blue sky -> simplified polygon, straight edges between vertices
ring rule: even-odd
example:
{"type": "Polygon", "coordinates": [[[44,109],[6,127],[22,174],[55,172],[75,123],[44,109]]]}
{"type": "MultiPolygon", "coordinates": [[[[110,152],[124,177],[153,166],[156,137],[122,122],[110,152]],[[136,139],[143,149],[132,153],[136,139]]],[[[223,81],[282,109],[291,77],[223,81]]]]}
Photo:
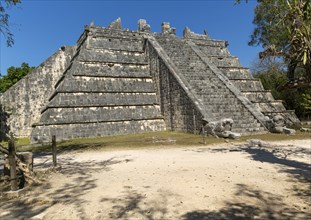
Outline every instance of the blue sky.
{"type": "Polygon", "coordinates": [[[11,30],[14,35],[15,42],[14,46],[10,48],[6,47],[5,39],[1,35],[0,44],[0,58],[1,74],[5,75],[8,67],[13,66],[20,66],[21,62],[26,62],[33,66],[37,66],[45,60],[63,45],[74,45],[82,32],[85,25],[89,24],[93,19],[96,26],[108,26],[110,22],[119,17],[122,19],[122,26],[131,30],[137,30],[137,21],[141,18],[146,19],[151,28],[151,32],[160,32],[162,21],[170,22],[171,26],[177,28],[177,35],[181,37],[183,29],[187,26],[193,31],[197,33],[203,33],[203,29],[207,29],[212,39],[229,40],[229,49],[232,55],[238,56],[242,64],[247,67],[250,67],[253,61],[257,58],[260,47],[251,47],[247,45],[249,38],[254,27],[252,21],[254,14],[253,10],[256,5],[256,0],[251,1],[247,4],[234,5],[234,0],[168,1],[149,1],[145,0],[133,1],[123,1],[117,0],[113,1],[61,0],[22,0],[22,4],[17,8],[12,9],[8,11],[10,15],[11,30]]]}

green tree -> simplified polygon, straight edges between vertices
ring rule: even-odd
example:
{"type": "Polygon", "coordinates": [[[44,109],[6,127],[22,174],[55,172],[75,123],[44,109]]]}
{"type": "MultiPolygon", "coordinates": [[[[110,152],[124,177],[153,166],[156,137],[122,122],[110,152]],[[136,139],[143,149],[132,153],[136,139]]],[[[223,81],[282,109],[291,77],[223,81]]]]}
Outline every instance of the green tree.
{"type": "Polygon", "coordinates": [[[20,3],[21,3],[21,0],[1,0],[0,3],[0,31],[2,35],[6,38],[7,44],[9,47],[13,46],[14,42],[13,36],[14,36],[10,30],[9,17],[10,17],[8,13],[7,14],[7,10],[20,3]]]}
{"type": "MultiPolygon", "coordinates": [[[[253,20],[255,27],[250,40],[249,45],[254,46],[262,45],[265,50],[259,54],[260,58],[264,58],[272,56],[278,56],[283,58],[288,65],[287,72],[287,76],[290,81],[292,81],[299,76],[298,71],[304,78],[304,86],[311,86],[311,3],[310,5],[311,0],[257,0],[258,4],[255,9],[255,16],[253,20]]],[[[241,2],[241,0],[236,0],[237,4],[241,2]]]]}
{"type": "Polygon", "coordinates": [[[12,66],[7,69],[7,75],[4,76],[0,78],[0,92],[3,93],[22,78],[27,75],[30,71],[34,69],[34,67],[30,67],[29,64],[25,63],[23,63],[22,62],[21,67],[14,67],[12,66]]]}
{"type": "Polygon", "coordinates": [[[299,103],[300,107],[302,110],[302,117],[304,118],[308,116],[309,119],[311,116],[311,90],[310,88],[305,91],[305,92],[301,94],[301,98],[299,103]]]}
{"type": "Polygon", "coordinates": [[[278,89],[287,81],[287,74],[285,69],[282,60],[270,59],[265,59],[263,60],[259,60],[254,63],[252,69],[253,74],[254,72],[254,78],[260,79],[265,89],[270,90],[275,99],[282,100],[284,105],[285,105],[286,109],[291,109],[295,110],[296,115],[300,118],[311,117],[311,88],[305,87],[298,88],[290,90],[282,90],[278,89]]]}
{"type": "Polygon", "coordinates": [[[271,92],[274,98],[284,100],[284,96],[282,92],[278,90],[278,88],[287,82],[286,72],[284,68],[284,64],[281,60],[271,59],[265,59],[263,60],[258,60],[254,62],[251,69],[254,74],[254,78],[260,79],[263,85],[266,90],[271,90],[271,92]]]}

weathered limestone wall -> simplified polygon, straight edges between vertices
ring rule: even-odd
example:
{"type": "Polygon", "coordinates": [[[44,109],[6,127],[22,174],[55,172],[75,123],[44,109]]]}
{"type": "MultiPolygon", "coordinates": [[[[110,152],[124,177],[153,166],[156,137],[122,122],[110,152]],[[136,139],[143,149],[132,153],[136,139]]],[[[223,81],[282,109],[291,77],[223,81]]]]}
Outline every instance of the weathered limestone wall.
{"type": "Polygon", "coordinates": [[[0,102],[4,107],[4,109],[9,115],[7,122],[11,132],[18,137],[26,137],[30,135],[32,124],[39,121],[41,109],[48,103],[49,97],[53,94],[55,84],[62,75],[70,61],[74,50],[72,47],[63,47],[63,50],[59,50],[39,66],[4,93],[0,98],[0,102]]]}
{"type": "Polygon", "coordinates": [[[51,136],[56,134],[57,140],[66,140],[76,138],[104,136],[123,134],[131,134],[141,132],[145,132],[158,131],[165,130],[165,126],[163,126],[163,119],[159,118],[160,119],[144,120],[124,120],[108,122],[100,123],[102,122],[93,121],[82,123],[75,123],[73,122],[65,124],[55,124],[38,126],[34,127],[31,136],[31,143],[42,142],[47,142],[51,141],[51,136]]]}
{"type": "Polygon", "coordinates": [[[56,135],[58,140],[64,140],[74,138],[101,136],[164,130],[166,129],[163,117],[160,110],[160,105],[156,95],[155,84],[149,70],[149,66],[144,48],[144,38],[138,32],[107,28],[95,27],[87,27],[78,42],[77,48],[77,52],[69,67],[57,84],[56,88],[53,95],[43,111],[39,122],[35,124],[31,136],[31,142],[46,142],[50,140],[52,135],[56,135]]]}

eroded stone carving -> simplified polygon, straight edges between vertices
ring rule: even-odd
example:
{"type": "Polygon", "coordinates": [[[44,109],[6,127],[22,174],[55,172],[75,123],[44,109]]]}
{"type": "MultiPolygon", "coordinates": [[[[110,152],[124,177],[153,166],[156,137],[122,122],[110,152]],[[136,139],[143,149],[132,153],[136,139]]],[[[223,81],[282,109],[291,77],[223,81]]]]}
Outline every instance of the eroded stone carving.
{"type": "Polygon", "coordinates": [[[148,24],[147,23],[145,19],[139,19],[138,22],[138,31],[141,32],[150,32],[151,28],[150,30],[150,25],[148,24]]]}
{"type": "Polygon", "coordinates": [[[118,30],[122,30],[121,18],[120,17],[118,18],[109,25],[108,28],[118,30]]]}
{"type": "Polygon", "coordinates": [[[94,20],[92,20],[89,26],[90,27],[94,27],[95,25],[94,24],[94,20]]]}
{"type": "Polygon", "coordinates": [[[171,34],[176,35],[176,28],[172,28],[170,27],[170,23],[168,22],[163,22],[161,28],[162,26],[162,33],[165,34],[171,34]]]}
{"type": "Polygon", "coordinates": [[[273,133],[280,133],[291,134],[295,134],[295,130],[293,129],[288,128],[285,126],[285,122],[284,118],[280,115],[276,115],[272,118],[268,120],[268,126],[269,130],[273,133]]]}
{"type": "Polygon", "coordinates": [[[204,34],[202,35],[203,34],[198,34],[193,32],[187,27],[186,26],[183,32],[183,37],[185,38],[200,39],[204,39],[204,40],[208,39],[208,35],[207,30],[204,30],[204,34]]]}
{"type": "Polygon", "coordinates": [[[234,122],[233,121],[231,118],[224,118],[220,120],[212,122],[205,123],[205,129],[206,133],[214,136],[215,137],[219,138],[219,137],[235,139],[239,138],[241,135],[242,134],[232,132],[232,126],[234,122]]]}

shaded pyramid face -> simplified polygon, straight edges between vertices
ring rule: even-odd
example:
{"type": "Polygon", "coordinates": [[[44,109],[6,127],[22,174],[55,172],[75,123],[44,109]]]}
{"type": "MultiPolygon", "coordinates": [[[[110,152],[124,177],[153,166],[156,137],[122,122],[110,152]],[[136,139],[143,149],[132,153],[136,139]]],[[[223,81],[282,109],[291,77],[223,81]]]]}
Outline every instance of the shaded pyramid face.
{"type": "Polygon", "coordinates": [[[37,142],[50,140],[51,135],[56,135],[58,140],[82,137],[102,136],[116,134],[135,133],[143,131],[150,131],[165,130],[165,126],[155,88],[155,84],[150,74],[149,67],[144,49],[144,38],[137,32],[132,32],[128,31],[124,32],[107,28],[91,27],[84,32],[78,43],[77,50],[75,55],[60,81],[55,85],[55,91],[48,104],[42,112],[39,123],[35,124],[31,136],[32,141],[37,142]]]}

